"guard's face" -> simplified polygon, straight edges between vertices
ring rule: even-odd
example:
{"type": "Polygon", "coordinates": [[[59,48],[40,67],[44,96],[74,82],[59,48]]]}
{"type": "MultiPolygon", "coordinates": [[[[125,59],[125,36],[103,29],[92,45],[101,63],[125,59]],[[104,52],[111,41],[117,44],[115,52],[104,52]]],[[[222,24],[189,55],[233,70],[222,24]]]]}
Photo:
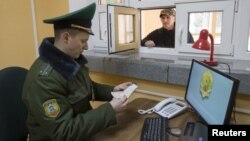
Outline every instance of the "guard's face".
{"type": "Polygon", "coordinates": [[[89,33],[85,32],[79,32],[77,35],[73,36],[69,36],[68,47],[69,45],[68,49],[68,53],[72,58],[77,59],[83,52],[83,51],[88,49],[88,44],[87,42],[89,38],[89,33]]]}
{"type": "Polygon", "coordinates": [[[161,19],[162,24],[165,29],[170,30],[174,29],[174,27],[175,17],[171,15],[172,16],[162,16],[161,19]]]}

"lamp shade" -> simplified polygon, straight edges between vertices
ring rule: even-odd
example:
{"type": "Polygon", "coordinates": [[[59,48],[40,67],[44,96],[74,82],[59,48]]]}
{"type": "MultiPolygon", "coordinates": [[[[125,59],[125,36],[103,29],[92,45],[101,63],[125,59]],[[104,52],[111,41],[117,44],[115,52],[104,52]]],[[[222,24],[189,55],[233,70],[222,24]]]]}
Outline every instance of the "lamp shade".
{"type": "Polygon", "coordinates": [[[211,66],[217,66],[218,64],[218,63],[216,60],[215,62],[213,58],[214,52],[214,40],[212,35],[210,34],[209,34],[208,30],[204,29],[200,31],[199,39],[193,44],[192,48],[203,50],[208,50],[212,51],[210,53],[210,59],[209,61],[205,60],[203,62],[211,66]],[[209,37],[211,41],[211,46],[210,43],[208,41],[208,37],[209,37]]]}
{"type": "Polygon", "coordinates": [[[209,36],[208,30],[204,29],[200,31],[199,39],[194,43],[192,47],[196,49],[205,50],[210,50],[210,44],[207,39],[208,39],[208,34],[209,36]]]}

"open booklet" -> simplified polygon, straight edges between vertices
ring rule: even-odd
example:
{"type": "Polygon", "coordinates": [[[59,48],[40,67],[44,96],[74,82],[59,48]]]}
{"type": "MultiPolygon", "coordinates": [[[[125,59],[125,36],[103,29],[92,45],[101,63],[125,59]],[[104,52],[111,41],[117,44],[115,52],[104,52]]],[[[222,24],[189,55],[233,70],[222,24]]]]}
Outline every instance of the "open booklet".
{"type": "Polygon", "coordinates": [[[133,84],[131,85],[124,90],[123,91],[119,91],[111,92],[112,96],[115,98],[122,98],[125,94],[128,99],[132,93],[133,93],[136,88],[137,88],[139,87],[135,84],[133,84]]]}

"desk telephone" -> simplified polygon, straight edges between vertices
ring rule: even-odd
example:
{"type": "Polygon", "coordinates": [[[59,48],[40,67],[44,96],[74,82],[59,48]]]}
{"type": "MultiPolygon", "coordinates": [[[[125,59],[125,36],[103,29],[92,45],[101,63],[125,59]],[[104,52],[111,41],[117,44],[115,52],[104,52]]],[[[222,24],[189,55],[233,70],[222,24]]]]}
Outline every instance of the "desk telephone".
{"type": "Polygon", "coordinates": [[[149,114],[154,112],[160,115],[161,116],[169,118],[171,118],[187,109],[187,104],[183,102],[179,101],[178,101],[174,98],[169,98],[165,99],[157,104],[153,107],[149,109],[145,110],[140,109],[139,108],[138,113],[143,114],[147,114],[145,113],[149,114]]]}

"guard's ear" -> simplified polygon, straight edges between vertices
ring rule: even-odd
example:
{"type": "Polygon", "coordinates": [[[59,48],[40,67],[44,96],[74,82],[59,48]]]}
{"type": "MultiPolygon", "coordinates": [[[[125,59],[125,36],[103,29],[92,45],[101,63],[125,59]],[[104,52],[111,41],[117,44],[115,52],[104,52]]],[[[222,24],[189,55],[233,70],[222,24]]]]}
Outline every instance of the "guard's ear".
{"type": "Polygon", "coordinates": [[[64,32],[61,34],[61,38],[65,44],[67,44],[69,40],[70,35],[69,32],[64,32]]]}

